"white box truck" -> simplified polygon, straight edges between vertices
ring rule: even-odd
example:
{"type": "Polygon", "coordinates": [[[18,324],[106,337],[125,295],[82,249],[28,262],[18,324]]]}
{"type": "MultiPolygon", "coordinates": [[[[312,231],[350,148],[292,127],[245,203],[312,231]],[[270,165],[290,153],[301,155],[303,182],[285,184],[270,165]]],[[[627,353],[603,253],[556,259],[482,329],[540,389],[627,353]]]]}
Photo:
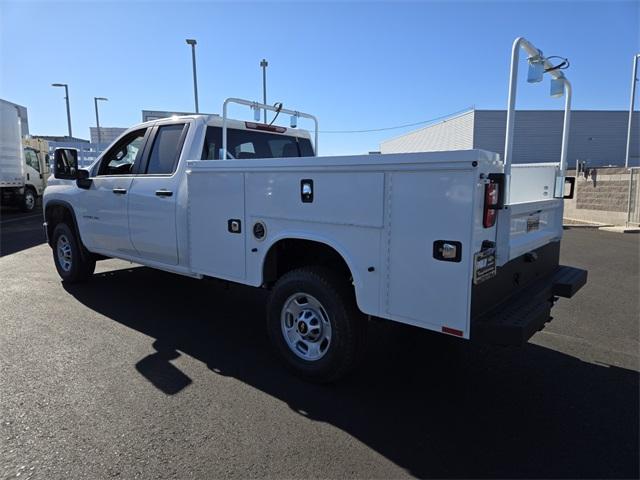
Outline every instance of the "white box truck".
{"type": "Polygon", "coordinates": [[[20,116],[15,104],[0,99],[0,202],[3,206],[14,205],[27,212],[32,211],[36,208],[38,198],[43,195],[46,184],[46,178],[49,174],[48,153],[37,148],[38,142],[24,138],[20,116]]]}
{"type": "MultiPolygon", "coordinates": [[[[45,193],[45,229],[58,273],[65,282],[85,281],[92,275],[96,260],[114,257],[194,278],[212,277],[270,290],[266,326],[276,351],[295,372],[314,381],[333,381],[351,370],[362,353],[369,317],[409,324],[459,338],[508,345],[521,345],[550,320],[550,309],[558,297],[571,297],[586,283],[587,271],[559,264],[566,163],[513,166],[494,153],[477,150],[405,154],[317,157],[317,122],[312,115],[238,99],[226,99],[222,116],[190,115],[147,122],[128,129],[86,170],[77,168],[77,152],[66,148],[54,152],[54,176],[45,193]],[[308,132],[299,129],[227,119],[227,106],[233,103],[250,106],[256,113],[265,108],[292,115],[294,126],[300,116],[315,121],[315,142],[308,132]]],[[[538,52],[526,43],[530,57],[538,52]]]]}

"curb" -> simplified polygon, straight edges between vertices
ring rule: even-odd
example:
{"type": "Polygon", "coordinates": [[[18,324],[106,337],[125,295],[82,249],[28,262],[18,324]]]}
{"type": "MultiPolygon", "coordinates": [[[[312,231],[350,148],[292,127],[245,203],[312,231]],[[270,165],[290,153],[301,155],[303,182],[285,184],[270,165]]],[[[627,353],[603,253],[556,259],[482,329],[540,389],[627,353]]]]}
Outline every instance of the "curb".
{"type": "Polygon", "coordinates": [[[616,233],[640,233],[640,227],[636,227],[614,226],[604,226],[599,228],[599,230],[616,233]]]}

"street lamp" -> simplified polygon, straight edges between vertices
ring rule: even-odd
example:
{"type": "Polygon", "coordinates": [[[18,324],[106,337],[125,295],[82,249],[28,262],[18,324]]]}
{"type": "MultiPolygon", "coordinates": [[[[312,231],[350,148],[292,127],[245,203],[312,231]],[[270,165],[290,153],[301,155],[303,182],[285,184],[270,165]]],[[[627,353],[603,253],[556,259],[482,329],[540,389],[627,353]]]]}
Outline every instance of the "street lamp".
{"type": "Polygon", "coordinates": [[[192,55],[193,77],[194,86],[195,106],[195,113],[199,113],[198,99],[197,82],[196,67],[195,46],[197,43],[195,39],[186,39],[187,44],[191,45],[192,49],[192,55]]]}
{"type": "Polygon", "coordinates": [[[68,91],[68,84],[58,83],[54,83],[50,86],[57,87],[64,87],[65,89],[66,110],[67,110],[68,133],[69,137],[72,137],[71,116],[70,115],[69,94],[68,91]]]}
{"type": "Polygon", "coordinates": [[[635,99],[636,85],[638,81],[637,74],[638,64],[638,60],[640,57],[640,53],[633,56],[632,78],[631,83],[630,103],[628,121],[627,137],[625,157],[625,168],[629,168],[630,153],[631,147],[632,122],[634,107],[635,99]]]}
{"type": "MultiPolygon", "coordinates": [[[[266,85],[266,69],[268,65],[268,63],[266,59],[262,59],[260,63],[260,67],[262,67],[263,71],[263,104],[267,105],[266,104],[267,102],[266,85]]],[[[267,111],[268,110],[264,109],[264,122],[266,125],[267,121],[267,111]]]]}
{"type": "Polygon", "coordinates": [[[102,97],[94,97],[95,113],[96,117],[97,133],[97,139],[98,149],[101,143],[101,134],[99,120],[98,105],[98,101],[108,101],[108,98],[102,97]]]}

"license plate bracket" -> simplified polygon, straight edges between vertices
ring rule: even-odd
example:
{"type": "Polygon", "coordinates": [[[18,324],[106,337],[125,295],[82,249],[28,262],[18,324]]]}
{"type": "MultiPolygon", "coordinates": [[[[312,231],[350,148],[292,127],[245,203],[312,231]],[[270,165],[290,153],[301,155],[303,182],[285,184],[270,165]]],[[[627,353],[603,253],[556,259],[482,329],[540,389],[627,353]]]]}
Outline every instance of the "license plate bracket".
{"type": "Polygon", "coordinates": [[[474,258],[473,283],[477,285],[496,276],[496,270],[495,249],[492,248],[475,253],[474,258]]]}
{"type": "Polygon", "coordinates": [[[540,216],[538,215],[532,215],[527,218],[527,225],[526,229],[527,233],[539,230],[540,222],[540,216]]]}

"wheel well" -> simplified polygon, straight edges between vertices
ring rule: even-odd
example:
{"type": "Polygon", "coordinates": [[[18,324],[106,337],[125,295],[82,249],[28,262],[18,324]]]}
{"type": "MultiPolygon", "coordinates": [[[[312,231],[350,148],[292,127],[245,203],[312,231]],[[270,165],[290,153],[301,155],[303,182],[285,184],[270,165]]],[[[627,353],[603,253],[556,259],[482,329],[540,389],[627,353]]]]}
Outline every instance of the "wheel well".
{"type": "Polygon", "coordinates": [[[328,267],[348,279],[352,279],[351,271],[343,258],[335,249],[324,243],[310,240],[296,239],[283,239],[272,245],[265,259],[263,267],[263,283],[268,286],[272,285],[283,275],[291,270],[305,266],[312,266],[317,265],[328,267]]]}
{"type": "Polygon", "coordinates": [[[52,205],[47,205],[45,212],[45,219],[47,223],[47,234],[50,244],[51,244],[54,229],[61,222],[67,223],[77,235],[77,226],[71,210],[66,206],[59,204],[52,205]]]}

